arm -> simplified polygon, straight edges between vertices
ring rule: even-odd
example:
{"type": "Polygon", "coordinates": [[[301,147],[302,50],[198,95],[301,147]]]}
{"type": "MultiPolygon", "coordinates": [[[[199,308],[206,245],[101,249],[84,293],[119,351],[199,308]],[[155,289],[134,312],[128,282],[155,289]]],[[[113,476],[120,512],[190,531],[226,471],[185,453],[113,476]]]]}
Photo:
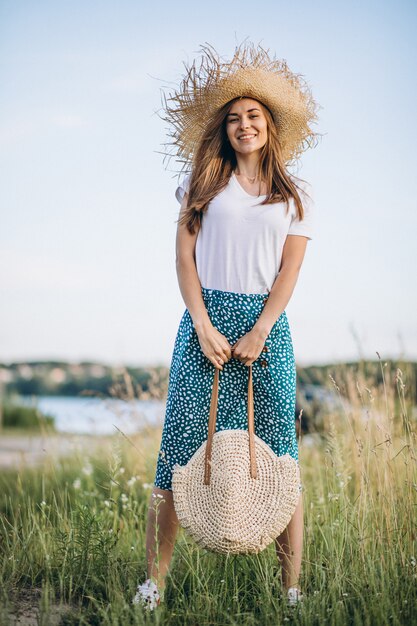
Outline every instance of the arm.
{"type": "MultiPolygon", "coordinates": [[[[199,229],[197,226],[195,233],[191,234],[188,230],[185,225],[178,225],[176,237],[176,269],[179,286],[183,299],[192,319],[195,328],[197,332],[210,326],[211,324],[201,293],[201,284],[197,272],[195,260],[195,247],[199,229]]],[[[188,194],[186,192],[181,204],[180,213],[180,217],[184,210],[188,199],[188,194]]]]}
{"type": "Polygon", "coordinates": [[[233,347],[233,354],[247,366],[251,365],[259,356],[266,340],[273,326],[285,308],[293,292],[303,260],[308,239],[306,236],[296,235],[287,235],[286,241],[284,245],[280,269],[279,273],[275,280],[266,303],[258,319],[250,331],[240,338],[233,347]]]}
{"type": "Polygon", "coordinates": [[[284,245],[280,269],[279,273],[272,286],[268,299],[262,312],[253,328],[254,331],[264,342],[269,334],[274,324],[285,309],[293,293],[299,274],[305,254],[308,238],[300,235],[287,235],[286,241],[284,245]]]}
{"type": "MultiPolygon", "coordinates": [[[[231,347],[226,338],[213,325],[209,317],[201,292],[201,284],[198,276],[195,259],[195,246],[199,230],[197,226],[195,233],[191,234],[185,225],[178,225],[176,239],[176,268],[179,286],[185,304],[189,312],[199,340],[200,346],[204,354],[218,369],[222,369],[222,365],[231,358],[231,347]]],[[[187,202],[188,194],[185,193],[181,204],[180,213],[184,210],[187,202]]]]}

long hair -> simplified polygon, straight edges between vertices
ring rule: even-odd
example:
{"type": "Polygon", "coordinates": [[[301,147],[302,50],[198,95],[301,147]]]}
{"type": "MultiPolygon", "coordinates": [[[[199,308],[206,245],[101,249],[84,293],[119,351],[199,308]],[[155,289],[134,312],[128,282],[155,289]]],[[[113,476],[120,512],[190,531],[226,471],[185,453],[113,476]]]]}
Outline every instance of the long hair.
{"type": "MultiPolygon", "coordinates": [[[[237,164],[235,152],[228,140],[226,128],[227,116],[234,102],[245,96],[240,96],[230,101],[221,107],[211,119],[193,158],[187,205],[182,211],[177,222],[181,225],[186,225],[190,233],[194,235],[196,225],[200,226],[201,222],[211,200],[225,188],[237,164]]],[[[268,192],[266,197],[259,205],[285,202],[287,215],[289,210],[289,198],[294,198],[299,220],[303,219],[304,211],[294,178],[286,170],[282,155],[277,129],[272,115],[267,106],[258,101],[265,115],[267,124],[267,140],[261,151],[257,173],[266,181],[268,192]]]]}

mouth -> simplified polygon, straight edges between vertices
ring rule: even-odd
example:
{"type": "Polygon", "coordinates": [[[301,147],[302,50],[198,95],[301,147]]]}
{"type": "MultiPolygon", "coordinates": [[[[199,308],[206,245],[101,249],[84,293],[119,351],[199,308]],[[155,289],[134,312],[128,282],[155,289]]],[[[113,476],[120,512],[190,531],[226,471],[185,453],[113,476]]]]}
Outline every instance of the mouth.
{"type": "Polygon", "coordinates": [[[239,141],[248,142],[255,138],[258,135],[254,134],[246,134],[238,137],[238,139],[239,141]]]}

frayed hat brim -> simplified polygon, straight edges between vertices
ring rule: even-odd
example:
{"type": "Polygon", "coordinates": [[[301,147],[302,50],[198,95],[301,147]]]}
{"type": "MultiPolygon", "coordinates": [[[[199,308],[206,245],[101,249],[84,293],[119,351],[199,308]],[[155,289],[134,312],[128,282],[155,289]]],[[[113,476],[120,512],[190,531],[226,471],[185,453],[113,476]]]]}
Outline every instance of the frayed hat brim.
{"type": "Polygon", "coordinates": [[[290,71],[285,60],[273,58],[259,44],[256,48],[252,42],[244,42],[236,48],[231,62],[222,60],[211,45],[200,46],[203,54],[199,66],[196,58],[189,67],[185,64],[186,72],[178,89],[168,93],[162,92],[163,105],[160,117],[169,124],[169,141],[163,144],[166,148],[164,154],[169,157],[177,157],[177,161],[183,163],[183,169],[189,167],[209,120],[218,109],[236,97],[252,97],[267,106],[271,112],[277,129],[284,160],[287,165],[295,164],[305,150],[316,145],[318,136],[311,127],[318,119],[319,106],[312,96],[311,90],[301,75],[290,71]]]}

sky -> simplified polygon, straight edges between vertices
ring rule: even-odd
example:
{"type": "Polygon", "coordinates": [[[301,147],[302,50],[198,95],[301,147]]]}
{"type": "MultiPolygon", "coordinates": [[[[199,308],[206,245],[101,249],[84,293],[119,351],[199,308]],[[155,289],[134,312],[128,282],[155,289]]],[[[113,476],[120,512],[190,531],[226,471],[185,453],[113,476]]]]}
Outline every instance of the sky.
{"type": "Polygon", "coordinates": [[[177,329],[185,308],[175,271],[175,236],[179,205],[174,195],[181,165],[162,156],[168,130],[158,114],[162,104],[161,89],[176,88],[184,72],[184,65],[200,55],[200,46],[208,42],[227,59],[245,37],[286,61],[290,69],[304,77],[321,107],[316,131],[322,133],[318,146],[305,152],[295,173],[311,183],[315,199],[315,237],[309,242],[296,287],[286,308],[297,362],[301,366],[362,358],[417,358],[416,292],[415,287],[416,180],[416,4],[402,1],[286,2],[211,1],[207,6],[186,1],[147,3],[130,0],[107,1],[37,2],[0,0],[0,301],[0,363],[27,360],[97,361],[117,365],[169,365],[177,329]]]}

